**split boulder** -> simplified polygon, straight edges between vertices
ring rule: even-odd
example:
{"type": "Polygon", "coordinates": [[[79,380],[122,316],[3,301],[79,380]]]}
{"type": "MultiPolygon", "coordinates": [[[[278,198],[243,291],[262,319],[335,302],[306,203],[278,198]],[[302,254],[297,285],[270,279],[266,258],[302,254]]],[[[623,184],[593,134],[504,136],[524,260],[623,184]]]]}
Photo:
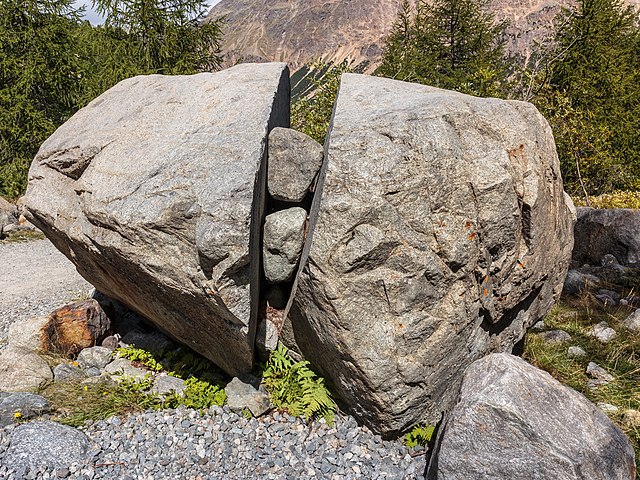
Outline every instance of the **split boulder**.
{"type": "Polygon", "coordinates": [[[327,155],[311,210],[307,243],[282,339],[306,358],[335,386],[336,393],[369,428],[386,435],[396,435],[419,421],[438,422],[442,412],[453,404],[465,367],[490,352],[509,352],[529,328],[546,314],[560,293],[571,256],[575,208],[563,189],[552,129],[532,104],[522,102],[478,98],[436,88],[363,75],[345,74],[342,79],[326,147],[327,155]]]}
{"type": "Polygon", "coordinates": [[[242,64],[224,71],[186,76],[139,76],[122,81],[75,114],[42,145],[31,166],[27,198],[28,218],[75,264],[79,272],[105,294],[124,303],[171,336],[199,352],[232,374],[251,370],[261,279],[259,246],[266,191],[266,145],[270,128],[289,125],[289,78],[286,64],[242,64]]]}

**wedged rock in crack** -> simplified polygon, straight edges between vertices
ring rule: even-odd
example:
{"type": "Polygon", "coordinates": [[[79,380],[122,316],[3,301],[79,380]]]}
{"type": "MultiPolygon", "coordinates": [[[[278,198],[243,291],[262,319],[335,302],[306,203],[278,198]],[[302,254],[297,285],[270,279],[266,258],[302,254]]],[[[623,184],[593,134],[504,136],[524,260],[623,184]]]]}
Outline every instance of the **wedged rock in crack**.
{"type": "Polygon", "coordinates": [[[478,98],[426,86],[346,73],[342,80],[327,143],[327,155],[311,211],[308,238],[282,338],[290,347],[301,352],[335,387],[336,392],[362,422],[381,434],[394,435],[421,421],[438,422],[441,412],[453,404],[464,367],[491,352],[510,351],[527,329],[547,313],[560,293],[567,271],[573,243],[572,228],[575,217],[574,205],[563,190],[558,159],[550,127],[533,105],[522,102],[478,98]]]}
{"type": "Polygon", "coordinates": [[[456,480],[481,479],[510,480],[548,479],[583,480],[631,480],[635,478],[634,450],[628,439],[599,408],[579,393],[553,379],[549,374],[534,367],[518,357],[506,354],[492,354],[474,363],[465,371],[459,401],[447,416],[437,438],[426,476],[430,480],[456,480]]]}
{"type": "Polygon", "coordinates": [[[322,164],[323,156],[323,146],[305,134],[292,129],[274,128],[269,135],[268,158],[268,190],[272,197],[277,200],[296,203],[302,201],[308,192],[322,164]]]}
{"type": "Polygon", "coordinates": [[[637,233],[640,229],[640,211],[636,209],[595,209],[581,206],[577,211],[577,220],[574,233],[575,239],[575,248],[573,252],[573,260],[576,266],[581,266],[585,263],[591,265],[601,265],[605,256],[612,255],[617,262],[624,266],[633,266],[640,267],[640,237],[637,233]]]}
{"type": "Polygon", "coordinates": [[[260,273],[259,235],[262,224],[266,186],[266,144],[270,128],[289,125],[289,78],[287,65],[279,63],[266,64],[242,64],[224,71],[186,76],[141,76],[124,80],[79,111],[43,144],[32,164],[27,194],[28,216],[76,266],[79,272],[102,292],[133,309],[169,335],[197,351],[232,374],[251,370],[258,304],[260,273]]]}
{"type": "Polygon", "coordinates": [[[274,283],[279,283],[291,280],[298,266],[304,243],[307,213],[302,207],[293,207],[266,215],[263,233],[263,255],[264,271],[267,281],[274,283]]]}

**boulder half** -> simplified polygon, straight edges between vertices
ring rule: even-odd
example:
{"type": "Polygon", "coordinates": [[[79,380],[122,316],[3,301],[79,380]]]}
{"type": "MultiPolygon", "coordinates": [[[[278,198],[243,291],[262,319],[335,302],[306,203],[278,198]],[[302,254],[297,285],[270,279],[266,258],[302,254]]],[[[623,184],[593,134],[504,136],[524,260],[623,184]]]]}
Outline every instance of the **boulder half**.
{"type": "Polygon", "coordinates": [[[80,273],[101,291],[131,307],[175,339],[185,343],[233,375],[251,370],[261,276],[260,240],[266,188],[266,145],[271,128],[289,125],[289,72],[285,63],[244,64],[220,72],[183,76],[141,76],[122,81],[74,115],[43,144],[32,164],[27,195],[28,216],[75,265],[80,273]]]}

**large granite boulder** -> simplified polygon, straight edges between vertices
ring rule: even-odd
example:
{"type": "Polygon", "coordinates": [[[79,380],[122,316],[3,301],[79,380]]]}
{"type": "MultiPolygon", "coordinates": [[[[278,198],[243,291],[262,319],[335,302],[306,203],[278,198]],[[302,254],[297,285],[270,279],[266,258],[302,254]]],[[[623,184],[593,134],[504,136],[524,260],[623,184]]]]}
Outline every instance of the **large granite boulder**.
{"type": "Polygon", "coordinates": [[[534,367],[517,357],[506,354],[494,354],[481,359],[470,366],[465,373],[458,403],[448,415],[438,435],[426,477],[430,480],[463,480],[482,479],[505,480],[633,480],[635,476],[634,450],[628,439],[599,408],[579,393],[563,385],[544,372],[534,367]]]}
{"type": "Polygon", "coordinates": [[[281,63],[240,65],[224,71],[186,76],[140,76],[123,81],[79,111],[43,144],[32,164],[26,202],[29,220],[42,229],[50,240],[73,261],[81,274],[101,291],[140,313],[168,334],[199,352],[233,375],[251,370],[261,279],[259,237],[262,225],[266,187],[266,147],[269,130],[277,126],[289,126],[289,79],[287,66],[281,63]]]}
{"type": "Polygon", "coordinates": [[[575,247],[573,253],[573,260],[577,267],[587,264],[600,266],[604,257],[608,254],[613,255],[620,265],[640,267],[640,211],[636,209],[596,209],[585,207],[577,208],[577,221],[575,227],[575,247]]]}
{"type": "Polygon", "coordinates": [[[328,158],[323,168],[311,212],[309,235],[282,339],[318,367],[356,416],[373,430],[392,436],[423,420],[435,422],[454,401],[464,367],[491,352],[510,351],[529,327],[546,314],[560,293],[573,246],[572,228],[576,213],[563,188],[551,127],[530,103],[477,98],[432,87],[347,73],[342,80],[327,143],[328,158]]]}

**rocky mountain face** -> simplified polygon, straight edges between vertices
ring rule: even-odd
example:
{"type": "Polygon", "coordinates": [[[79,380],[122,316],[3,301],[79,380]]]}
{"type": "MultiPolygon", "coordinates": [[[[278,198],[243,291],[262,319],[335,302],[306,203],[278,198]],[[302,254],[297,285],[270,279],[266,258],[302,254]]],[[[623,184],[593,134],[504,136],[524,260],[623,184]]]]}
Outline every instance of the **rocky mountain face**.
{"type": "MultiPolygon", "coordinates": [[[[385,40],[396,18],[402,0],[221,0],[209,13],[209,20],[226,16],[225,37],[223,47],[228,65],[241,61],[287,61],[294,69],[319,58],[337,62],[347,59],[375,64],[379,61],[385,40]]],[[[509,54],[528,56],[534,41],[548,35],[554,18],[562,6],[569,6],[574,2],[566,0],[492,0],[488,6],[498,20],[506,20],[510,23],[507,32],[507,49],[509,54]]],[[[640,8],[640,0],[625,0],[629,4],[640,8]]]]}

